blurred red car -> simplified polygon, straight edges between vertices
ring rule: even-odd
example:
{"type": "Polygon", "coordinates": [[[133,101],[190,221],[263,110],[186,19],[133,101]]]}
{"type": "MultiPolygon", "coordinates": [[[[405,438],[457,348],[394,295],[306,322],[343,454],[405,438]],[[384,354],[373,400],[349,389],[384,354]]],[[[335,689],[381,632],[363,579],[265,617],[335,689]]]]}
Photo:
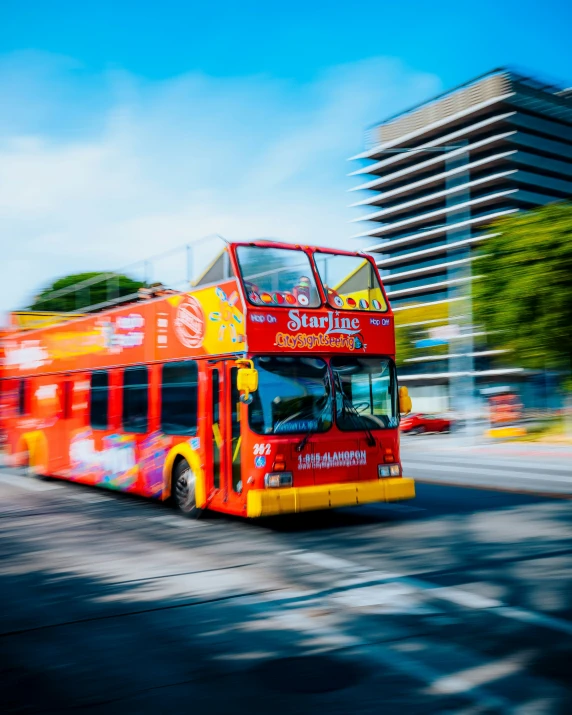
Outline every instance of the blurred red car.
{"type": "Polygon", "coordinates": [[[401,420],[399,428],[402,432],[412,434],[419,434],[431,432],[448,432],[451,428],[451,420],[437,415],[421,414],[418,413],[409,415],[401,420]]]}

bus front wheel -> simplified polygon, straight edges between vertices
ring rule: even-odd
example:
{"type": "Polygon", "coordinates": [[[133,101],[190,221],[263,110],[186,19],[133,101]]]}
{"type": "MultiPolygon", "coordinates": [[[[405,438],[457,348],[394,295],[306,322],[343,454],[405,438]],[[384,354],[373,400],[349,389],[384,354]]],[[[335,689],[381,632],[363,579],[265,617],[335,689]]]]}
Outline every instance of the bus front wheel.
{"type": "Polygon", "coordinates": [[[196,478],[194,473],[187,461],[182,459],[174,466],[172,481],[172,495],[174,503],[179,511],[186,516],[190,518],[198,518],[202,511],[196,507],[195,490],[196,478]]]}

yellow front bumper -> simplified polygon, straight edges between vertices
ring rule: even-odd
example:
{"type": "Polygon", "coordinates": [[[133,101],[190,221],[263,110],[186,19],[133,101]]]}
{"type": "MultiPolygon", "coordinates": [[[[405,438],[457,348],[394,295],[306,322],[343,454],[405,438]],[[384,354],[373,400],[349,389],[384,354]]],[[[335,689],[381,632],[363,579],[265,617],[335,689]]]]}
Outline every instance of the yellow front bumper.
{"type": "Polygon", "coordinates": [[[257,517],[358,505],[368,503],[397,501],[416,497],[414,480],[409,478],[388,478],[370,481],[292,488],[280,488],[249,491],[247,497],[247,517],[257,517]]]}

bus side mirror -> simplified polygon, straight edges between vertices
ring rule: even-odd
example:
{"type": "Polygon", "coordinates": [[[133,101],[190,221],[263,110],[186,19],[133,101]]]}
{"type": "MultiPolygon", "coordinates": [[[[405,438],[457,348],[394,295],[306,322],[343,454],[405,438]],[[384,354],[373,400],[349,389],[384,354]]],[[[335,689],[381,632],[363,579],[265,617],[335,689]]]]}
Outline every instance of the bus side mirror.
{"type": "Polygon", "coordinates": [[[258,388],[258,373],[251,360],[240,360],[236,363],[238,367],[237,380],[237,388],[240,394],[240,401],[249,404],[252,400],[251,392],[255,392],[258,388]]]}
{"type": "Polygon", "coordinates": [[[400,414],[405,415],[409,414],[412,409],[412,401],[409,395],[407,387],[403,386],[399,388],[399,410],[400,414]]]}

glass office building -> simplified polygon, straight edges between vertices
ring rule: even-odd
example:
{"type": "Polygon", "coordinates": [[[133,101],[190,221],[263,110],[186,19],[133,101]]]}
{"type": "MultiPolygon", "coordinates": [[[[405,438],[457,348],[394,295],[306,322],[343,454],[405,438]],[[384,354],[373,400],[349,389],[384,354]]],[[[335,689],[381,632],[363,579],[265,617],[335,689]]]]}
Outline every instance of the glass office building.
{"type": "Polygon", "coordinates": [[[403,312],[398,321],[410,325],[417,347],[400,377],[411,387],[418,386],[418,394],[430,401],[423,409],[443,409],[448,407],[447,395],[452,375],[471,369],[475,389],[507,380],[520,380],[521,367],[495,368],[493,340],[483,340],[482,330],[471,321],[470,284],[478,278],[478,262],[475,249],[485,244],[491,230],[488,226],[495,219],[559,200],[572,200],[572,90],[544,84],[502,68],[465,84],[415,108],[386,120],[367,131],[367,150],[352,158],[360,166],[351,174],[363,180],[352,189],[361,198],[352,205],[361,208],[363,214],[355,220],[361,230],[355,236],[368,242],[367,250],[375,254],[394,310],[403,312]],[[470,356],[470,363],[454,363],[463,356],[470,356]]]}

